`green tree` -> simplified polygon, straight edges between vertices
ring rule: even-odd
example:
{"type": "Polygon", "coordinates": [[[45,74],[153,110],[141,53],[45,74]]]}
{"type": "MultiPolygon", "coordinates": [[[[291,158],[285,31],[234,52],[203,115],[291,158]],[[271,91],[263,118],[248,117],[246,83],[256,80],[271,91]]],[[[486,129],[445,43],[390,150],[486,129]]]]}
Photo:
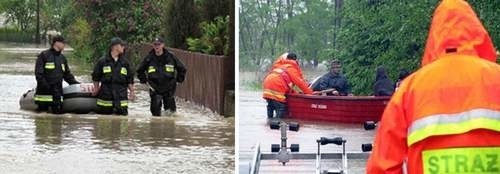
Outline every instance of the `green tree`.
{"type": "Polygon", "coordinates": [[[412,71],[417,68],[423,49],[431,17],[432,12],[436,5],[436,2],[422,1],[415,2],[411,1],[403,2],[371,1],[347,1],[342,15],[344,22],[339,31],[338,49],[331,51],[330,55],[339,59],[344,63],[344,69],[347,76],[353,86],[353,91],[358,94],[371,94],[371,88],[375,78],[373,74],[378,66],[385,66],[389,71],[390,76],[394,79],[400,68],[412,71]]]}
{"type": "Polygon", "coordinates": [[[190,51],[195,51],[204,53],[208,54],[223,55],[228,55],[229,51],[229,16],[224,17],[218,17],[212,22],[202,22],[200,25],[203,35],[199,38],[188,38],[187,43],[190,51]]]}
{"type": "Polygon", "coordinates": [[[92,30],[90,26],[86,20],[82,18],[77,18],[74,23],[68,27],[69,40],[71,45],[74,49],[75,50],[73,55],[78,58],[86,60],[89,62],[92,60],[92,47],[89,43],[91,42],[92,34],[92,30]]]}
{"type": "Polygon", "coordinates": [[[18,29],[22,31],[31,30],[33,30],[35,26],[36,18],[36,1],[34,0],[4,0],[0,1],[0,13],[6,14],[5,15],[7,19],[6,22],[12,24],[18,29]]]}
{"type": "Polygon", "coordinates": [[[233,1],[234,3],[234,0],[201,0],[200,7],[202,15],[204,21],[211,21],[215,20],[216,17],[224,16],[228,16],[230,14],[231,6],[232,3],[229,2],[233,1]]]}
{"type": "Polygon", "coordinates": [[[152,38],[159,35],[161,27],[162,27],[161,18],[163,0],[79,0],[74,2],[74,8],[80,11],[75,14],[82,14],[84,19],[87,21],[90,26],[92,35],[89,42],[84,44],[90,45],[94,48],[92,54],[93,60],[94,60],[102,56],[109,48],[109,40],[113,37],[120,37],[126,41],[132,47],[139,43],[150,42],[152,38]]]}
{"type": "Polygon", "coordinates": [[[303,8],[304,12],[296,14],[294,17],[287,20],[281,28],[288,29],[288,34],[294,35],[294,41],[289,43],[288,44],[288,48],[292,51],[297,53],[304,60],[309,60],[316,66],[320,60],[328,59],[325,51],[329,50],[332,46],[333,38],[332,28],[333,28],[334,17],[331,9],[333,5],[325,1],[305,1],[303,8]]]}
{"type": "MultiPolygon", "coordinates": [[[[395,79],[400,69],[414,71],[418,69],[423,52],[433,11],[438,4],[439,0],[415,1],[389,0],[385,1],[376,0],[360,1],[334,0],[296,0],[260,1],[242,0],[240,10],[240,64],[241,70],[255,70],[266,63],[271,61],[282,52],[291,50],[301,56],[302,62],[310,62],[314,65],[323,61],[327,62],[334,58],[340,59],[344,66],[344,71],[353,87],[353,93],[360,95],[371,94],[372,85],[375,79],[374,74],[376,67],[385,66],[388,70],[389,76],[395,79]]],[[[500,42],[500,28],[499,17],[500,1],[468,0],[488,31],[498,49],[500,42]]]]}
{"type": "MultiPolygon", "coordinates": [[[[59,31],[63,31],[67,26],[64,25],[63,21],[67,21],[69,16],[66,15],[68,10],[71,10],[72,2],[72,0],[40,0],[40,21],[41,33],[44,37],[46,35],[47,31],[52,30],[59,31]]],[[[37,1],[35,0],[31,0],[35,2],[37,1]]],[[[70,20],[74,20],[74,17],[73,19],[70,20]]]]}
{"type": "Polygon", "coordinates": [[[163,32],[166,37],[167,44],[171,47],[183,49],[187,49],[188,47],[186,39],[190,37],[199,37],[199,27],[198,29],[199,22],[199,18],[194,0],[170,0],[167,4],[166,13],[164,13],[165,24],[161,27],[165,29],[163,32]]]}

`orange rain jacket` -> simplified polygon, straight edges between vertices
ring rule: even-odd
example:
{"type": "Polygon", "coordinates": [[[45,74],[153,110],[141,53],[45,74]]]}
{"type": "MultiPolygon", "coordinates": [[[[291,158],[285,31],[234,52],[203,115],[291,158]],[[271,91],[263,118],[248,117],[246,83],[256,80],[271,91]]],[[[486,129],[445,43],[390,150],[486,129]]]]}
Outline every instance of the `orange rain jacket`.
{"type": "Polygon", "coordinates": [[[374,148],[367,165],[367,173],[371,174],[394,173],[402,173],[404,160],[409,174],[434,173],[500,173],[500,66],[495,63],[496,57],[494,47],[487,32],[472,9],[465,0],[443,0],[435,11],[429,32],[421,68],[404,80],[400,88],[392,97],[383,114],[375,140],[374,148]]]}
{"type": "Polygon", "coordinates": [[[263,99],[269,99],[281,102],[286,102],[286,94],[293,92],[292,88],[294,84],[298,86],[304,94],[312,94],[312,90],[308,86],[308,85],[303,78],[301,70],[298,64],[295,60],[290,60],[286,58],[289,53],[285,53],[278,58],[274,63],[269,74],[265,78],[263,82],[263,99]]]}

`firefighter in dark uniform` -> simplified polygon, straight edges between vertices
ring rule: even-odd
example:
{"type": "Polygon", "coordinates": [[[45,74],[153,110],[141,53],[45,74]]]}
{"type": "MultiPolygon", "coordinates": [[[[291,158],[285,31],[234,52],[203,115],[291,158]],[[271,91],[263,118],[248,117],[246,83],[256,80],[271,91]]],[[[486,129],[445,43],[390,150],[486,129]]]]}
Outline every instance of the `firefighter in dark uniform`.
{"type": "Polygon", "coordinates": [[[36,92],[34,99],[36,104],[38,104],[38,111],[47,111],[51,108],[52,113],[57,114],[62,114],[62,93],[63,95],[62,87],[62,83],[63,79],[69,84],[75,84],[79,83],[72,74],[68,65],[68,61],[62,53],[65,47],[64,38],[61,36],[55,36],[52,40],[50,49],[41,52],[38,56],[36,61],[35,70],[35,74],[37,83],[36,92]]]}
{"type": "Polygon", "coordinates": [[[133,100],[135,99],[133,80],[134,75],[130,63],[122,56],[125,48],[125,42],[119,38],[116,37],[111,39],[111,45],[109,50],[106,55],[99,59],[93,70],[92,79],[94,82],[94,95],[97,95],[98,114],[111,114],[128,115],[128,99],[133,100]],[[128,94],[127,87],[130,92],[128,94]]]}
{"type": "Polygon", "coordinates": [[[155,38],[153,42],[153,48],[148,55],[144,58],[137,71],[138,77],[141,83],[147,83],[150,88],[149,92],[151,97],[150,110],[153,116],[160,116],[161,114],[162,101],[165,110],[169,110],[173,113],[176,112],[176,105],[174,97],[177,83],[181,83],[185,80],[186,69],[183,63],[165,48],[164,41],[162,38],[155,38]]]}

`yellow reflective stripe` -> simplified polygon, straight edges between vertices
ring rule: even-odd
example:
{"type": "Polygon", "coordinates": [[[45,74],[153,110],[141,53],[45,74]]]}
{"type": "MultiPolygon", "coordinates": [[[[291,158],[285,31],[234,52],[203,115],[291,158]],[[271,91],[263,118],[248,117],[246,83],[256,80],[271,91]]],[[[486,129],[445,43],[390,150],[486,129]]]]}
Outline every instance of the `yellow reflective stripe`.
{"type": "Polygon", "coordinates": [[[264,94],[266,94],[276,97],[280,99],[284,99],[287,97],[283,94],[285,93],[282,93],[268,89],[265,89],[264,92],[264,94]]]}
{"type": "Polygon", "coordinates": [[[34,98],[35,101],[49,102],[53,102],[53,96],[51,95],[35,95],[34,98]]]}
{"type": "Polygon", "coordinates": [[[154,66],[149,66],[148,71],[148,73],[156,72],[156,70],[154,66]]]}
{"type": "Polygon", "coordinates": [[[97,101],[97,105],[106,107],[110,107],[113,106],[112,101],[105,101],[107,100],[98,99],[97,101]]]}
{"type": "Polygon", "coordinates": [[[447,149],[429,150],[423,151],[422,157],[424,174],[458,173],[490,174],[496,174],[500,173],[500,147],[471,147],[467,148],[453,148],[447,149]]]}
{"type": "Polygon", "coordinates": [[[104,66],[103,69],[103,73],[110,73],[111,71],[111,67],[109,66],[104,66]]]}
{"type": "MultiPolygon", "coordinates": [[[[106,107],[110,107],[113,106],[113,102],[111,101],[104,100],[100,99],[97,100],[97,105],[106,107]]],[[[121,100],[120,102],[120,106],[123,107],[127,107],[128,105],[128,100],[121,100]]]]}
{"type": "Polygon", "coordinates": [[[121,101],[120,102],[120,106],[123,107],[127,107],[128,105],[128,100],[123,100],[121,101]]]}
{"type": "Polygon", "coordinates": [[[55,69],[55,65],[54,62],[46,62],[44,66],[45,69],[55,69]]]}
{"type": "Polygon", "coordinates": [[[500,132],[500,111],[498,111],[487,109],[473,109],[465,112],[453,114],[441,114],[432,116],[428,116],[417,120],[412,123],[408,130],[407,146],[411,146],[413,144],[425,139],[431,136],[459,134],[467,132],[472,130],[479,129],[486,129],[500,132]]]}
{"type": "Polygon", "coordinates": [[[165,65],[165,71],[168,72],[174,72],[174,66],[172,65],[167,65],[169,64],[165,65]]]}
{"type": "Polygon", "coordinates": [[[127,69],[124,67],[122,67],[120,73],[123,75],[127,75],[127,69]]]}
{"type": "Polygon", "coordinates": [[[65,64],[61,64],[62,71],[65,71],[65,64]]]}

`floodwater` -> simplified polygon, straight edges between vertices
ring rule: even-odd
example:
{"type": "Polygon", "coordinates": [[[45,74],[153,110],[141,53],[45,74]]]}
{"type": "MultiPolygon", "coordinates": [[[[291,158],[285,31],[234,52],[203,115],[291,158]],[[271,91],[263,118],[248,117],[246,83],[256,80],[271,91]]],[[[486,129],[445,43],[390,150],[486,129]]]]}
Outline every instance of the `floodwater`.
{"type": "MultiPolygon", "coordinates": [[[[137,99],[129,104],[129,116],[110,116],[93,114],[81,115],[71,114],[55,115],[44,113],[36,113],[19,109],[19,99],[22,94],[35,86],[36,82],[33,73],[35,55],[31,54],[0,52],[0,173],[35,173],[39,174],[52,173],[234,173],[234,118],[225,118],[186,101],[178,100],[178,112],[170,116],[156,117],[151,117],[149,110],[149,96],[144,86],[136,83],[137,93],[137,99]]],[[[69,60],[71,68],[77,74],[77,79],[82,82],[90,82],[88,71],[73,60],[69,60]]]]}
{"type": "MultiPolygon", "coordinates": [[[[262,153],[271,153],[271,144],[279,144],[281,135],[279,130],[271,130],[268,125],[266,107],[266,102],[261,97],[261,92],[242,89],[239,94],[239,155],[240,162],[250,162],[255,149],[255,144],[260,143],[262,153]]],[[[349,124],[331,123],[315,121],[286,120],[292,122],[298,122],[301,126],[298,132],[288,131],[288,145],[293,144],[300,144],[300,153],[317,153],[317,145],[316,140],[322,137],[342,137],[347,140],[346,147],[346,152],[361,152],[361,144],[372,143],[375,132],[363,130],[363,124],[349,124]]],[[[260,173],[315,173],[315,160],[292,160],[285,166],[281,166],[277,160],[268,160],[262,161],[260,173]]],[[[348,160],[348,173],[365,173],[366,160],[348,160]]],[[[341,160],[324,160],[321,165],[323,170],[331,170],[340,169],[341,165],[341,160]]],[[[326,145],[321,147],[321,153],[338,153],[342,152],[342,147],[334,145],[326,145]]]]}

